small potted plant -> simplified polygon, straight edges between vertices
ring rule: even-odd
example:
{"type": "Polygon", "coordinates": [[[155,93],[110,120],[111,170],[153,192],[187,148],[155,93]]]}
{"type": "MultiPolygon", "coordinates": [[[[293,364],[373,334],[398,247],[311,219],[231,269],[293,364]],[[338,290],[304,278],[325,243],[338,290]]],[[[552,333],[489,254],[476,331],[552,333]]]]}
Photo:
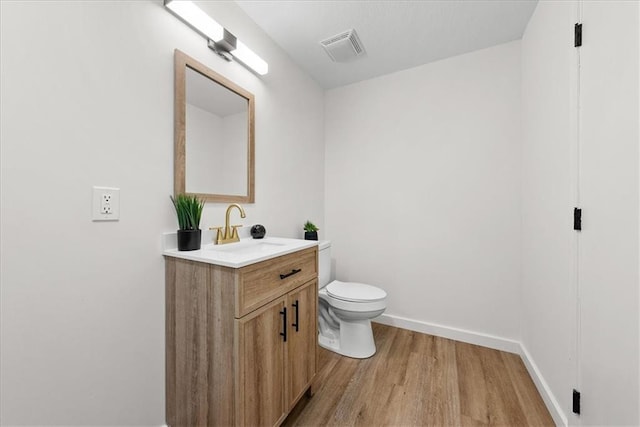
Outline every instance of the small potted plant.
{"type": "Polygon", "coordinates": [[[305,234],[304,236],[305,240],[318,240],[318,235],[317,231],[319,230],[317,226],[308,220],[307,220],[304,225],[305,234]]]}
{"type": "Polygon", "coordinates": [[[169,196],[175,208],[178,220],[179,228],[177,231],[177,238],[178,250],[183,251],[196,250],[200,249],[201,243],[201,231],[199,228],[204,202],[199,200],[196,196],[192,196],[184,194],[179,194],[175,197],[169,196]]]}

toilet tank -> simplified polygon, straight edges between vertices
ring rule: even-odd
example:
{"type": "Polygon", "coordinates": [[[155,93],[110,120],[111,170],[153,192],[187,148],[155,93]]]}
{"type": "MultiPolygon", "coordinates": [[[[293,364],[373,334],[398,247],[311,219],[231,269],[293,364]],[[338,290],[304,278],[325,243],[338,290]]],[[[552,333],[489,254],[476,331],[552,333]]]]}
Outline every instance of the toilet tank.
{"type": "Polygon", "coordinates": [[[319,288],[323,288],[330,282],[331,270],[331,241],[320,241],[318,246],[319,250],[318,254],[318,280],[319,288]]]}

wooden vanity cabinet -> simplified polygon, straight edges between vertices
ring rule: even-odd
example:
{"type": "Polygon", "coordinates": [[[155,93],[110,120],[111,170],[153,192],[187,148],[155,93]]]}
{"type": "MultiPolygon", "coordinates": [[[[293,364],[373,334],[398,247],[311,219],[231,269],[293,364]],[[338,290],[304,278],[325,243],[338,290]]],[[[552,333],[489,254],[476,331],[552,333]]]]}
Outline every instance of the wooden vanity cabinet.
{"type": "Polygon", "coordinates": [[[289,404],[288,410],[292,409],[295,404],[309,388],[316,372],[317,343],[318,339],[317,332],[317,326],[318,284],[316,279],[288,294],[288,307],[292,307],[292,318],[289,323],[292,327],[289,332],[286,358],[288,368],[287,383],[288,396],[287,400],[289,404]]]}
{"type": "Polygon", "coordinates": [[[312,280],[299,288],[236,321],[240,354],[245,355],[240,359],[239,376],[240,391],[238,398],[241,419],[239,425],[254,426],[279,424],[309,387],[316,371],[316,354],[315,347],[318,333],[309,333],[316,330],[317,280],[312,280]]]}
{"type": "Polygon", "coordinates": [[[202,426],[207,425],[268,426],[279,425],[305,392],[309,392],[317,366],[317,249],[314,247],[237,269],[174,258],[166,256],[166,388],[167,424],[171,426],[202,426]]]}

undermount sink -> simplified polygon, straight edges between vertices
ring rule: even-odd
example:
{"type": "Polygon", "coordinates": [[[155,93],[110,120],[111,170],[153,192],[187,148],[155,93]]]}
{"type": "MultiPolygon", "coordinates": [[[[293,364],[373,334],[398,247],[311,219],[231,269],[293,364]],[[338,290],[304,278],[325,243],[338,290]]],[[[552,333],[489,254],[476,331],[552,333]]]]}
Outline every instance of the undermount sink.
{"type": "Polygon", "coordinates": [[[164,250],[163,255],[196,261],[235,268],[243,267],[251,264],[294,252],[299,250],[316,246],[319,242],[306,240],[274,237],[267,237],[263,239],[242,239],[238,242],[220,245],[208,244],[203,245],[200,250],[190,251],[179,251],[174,248],[164,250]]]}

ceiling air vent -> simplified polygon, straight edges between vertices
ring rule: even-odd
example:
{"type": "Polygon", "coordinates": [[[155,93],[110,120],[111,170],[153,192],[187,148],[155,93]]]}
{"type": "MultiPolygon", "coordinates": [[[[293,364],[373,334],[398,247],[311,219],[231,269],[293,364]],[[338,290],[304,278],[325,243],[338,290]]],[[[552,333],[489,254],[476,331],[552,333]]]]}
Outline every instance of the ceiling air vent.
{"type": "Polygon", "coordinates": [[[335,62],[348,62],[357,58],[365,53],[364,47],[357,34],[353,28],[349,30],[321,41],[320,43],[323,47],[331,59],[335,62]]]}

